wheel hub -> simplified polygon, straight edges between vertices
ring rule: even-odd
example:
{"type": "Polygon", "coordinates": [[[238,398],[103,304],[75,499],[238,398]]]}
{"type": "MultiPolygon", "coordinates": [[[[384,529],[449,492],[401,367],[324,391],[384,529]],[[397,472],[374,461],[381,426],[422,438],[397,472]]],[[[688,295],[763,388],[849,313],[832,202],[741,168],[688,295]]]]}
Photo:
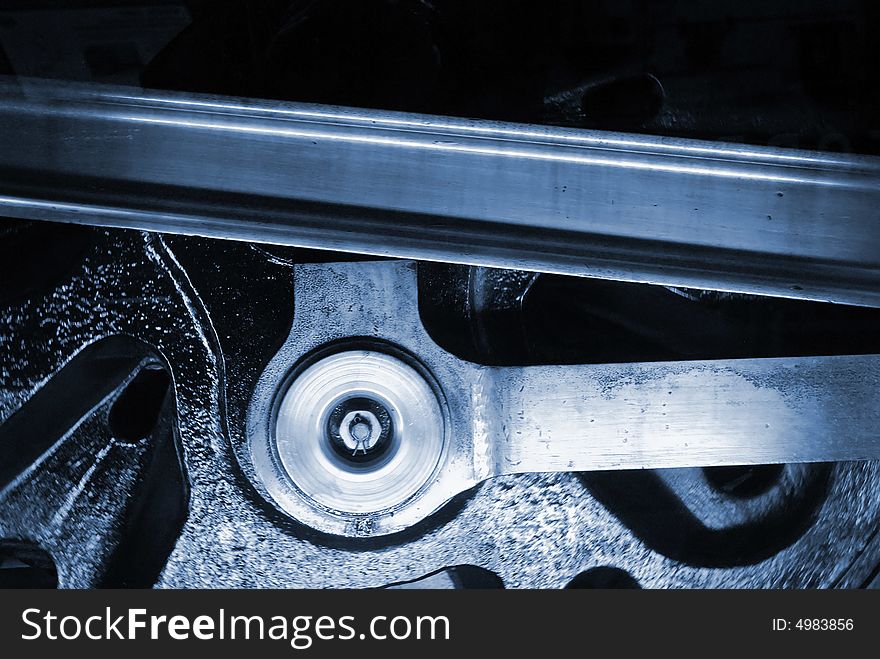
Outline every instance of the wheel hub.
{"type": "Polygon", "coordinates": [[[416,496],[433,475],[445,450],[444,416],[433,388],[418,370],[400,358],[375,350],[342,350],[296,367],[280,393],[271,433],[252,447],[255,472],[280,508],[299,519],[307,516],[319,531],[337,532],[340,522],[356,525],[364,516],[395,512],[416,496]]]}

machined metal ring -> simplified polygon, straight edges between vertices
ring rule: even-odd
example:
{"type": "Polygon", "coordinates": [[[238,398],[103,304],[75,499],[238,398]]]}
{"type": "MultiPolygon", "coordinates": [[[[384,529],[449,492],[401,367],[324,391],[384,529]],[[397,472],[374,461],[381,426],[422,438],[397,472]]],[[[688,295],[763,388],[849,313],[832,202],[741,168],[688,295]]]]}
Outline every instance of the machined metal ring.
{"type": "Polygon", "coordinates": [[[328,355],[299,367],[279,395],[266,446],[253,446],[254,469],[277,504],[291,515],[325,532],[344,533],[347,526],[368,523],[371,516],[394,512],[416,496],[432,477],[445,451],[445,418],[433,387],[418,370],[400,358],[375,350],[349,350],[328,355]]]}

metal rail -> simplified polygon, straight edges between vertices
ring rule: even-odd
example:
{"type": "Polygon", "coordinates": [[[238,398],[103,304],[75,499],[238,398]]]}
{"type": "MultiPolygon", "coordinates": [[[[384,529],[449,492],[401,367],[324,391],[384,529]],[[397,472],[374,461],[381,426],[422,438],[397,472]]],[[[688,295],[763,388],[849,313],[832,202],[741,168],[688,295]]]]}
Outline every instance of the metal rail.
{"type": "Polygon", "coordinates": [[[0,81],[0,214],[12,217],[126,227],[356,252],[745,292],[880,306],[880,159],[705,142],[284,103],[208,97],[47,81],[4,79],[0,81]]]}

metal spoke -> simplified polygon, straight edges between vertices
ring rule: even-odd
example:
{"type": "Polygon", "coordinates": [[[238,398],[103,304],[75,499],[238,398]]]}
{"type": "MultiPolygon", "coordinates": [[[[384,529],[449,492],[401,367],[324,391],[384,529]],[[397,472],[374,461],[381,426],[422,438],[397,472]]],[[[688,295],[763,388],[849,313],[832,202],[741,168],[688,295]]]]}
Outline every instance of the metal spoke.
{"type": "Polygon", "coordinates": [[[61,587],[94,587],[102,584],[113,564],[114,555],[124,540],[127,524],[152,457],[152,436],[134,442],[120,441],[106,423],[110,410],[122,390],[150,360],[136,348],[124,357],[113,347],[123,342],[110,340],[83,350],[42,389],[0,426],[0,453],[6,458],[0,470],[0,538],[35,541],[52,552],[61,587]]]}

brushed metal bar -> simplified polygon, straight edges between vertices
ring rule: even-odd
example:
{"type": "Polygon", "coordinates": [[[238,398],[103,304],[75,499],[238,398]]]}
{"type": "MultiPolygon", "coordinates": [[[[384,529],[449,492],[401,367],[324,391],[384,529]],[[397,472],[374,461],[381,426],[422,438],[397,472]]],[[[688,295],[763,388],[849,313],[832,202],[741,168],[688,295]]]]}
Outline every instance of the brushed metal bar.
{"type": "Polygon", "coordinates": [[[393,256],[707,288],[875,306],[880,305],[880,158],[866,157],[310,105],[214,97],[36,80],[4,79],[0,81],[0,214],[12,217],[124,227],[393,256]]]}
{"type": "Polygon", "coordinates": [[[492,375],[499,408],[505,412],[505,436],[495,439],[495,474],[549,471],[582,471],[880,459],[880,404],[876,401],[880,385],[880,356],[868,355],[573,366],[547,366],[496,370],[492,375]]]}

